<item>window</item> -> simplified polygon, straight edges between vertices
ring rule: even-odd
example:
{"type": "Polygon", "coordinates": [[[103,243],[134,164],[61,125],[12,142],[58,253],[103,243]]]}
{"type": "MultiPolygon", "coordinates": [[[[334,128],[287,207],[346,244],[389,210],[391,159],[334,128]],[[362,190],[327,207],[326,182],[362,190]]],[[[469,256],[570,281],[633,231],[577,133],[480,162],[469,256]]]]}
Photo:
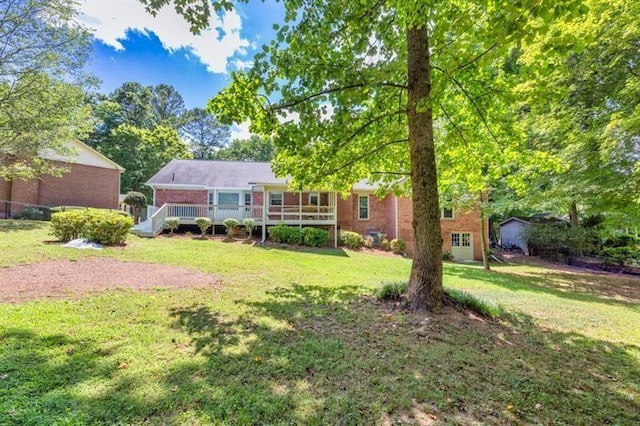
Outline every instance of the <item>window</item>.
{"type": "Polygon", "coordinates": [[[244,205],[247,206],[251,206],[252,202],[252,194],[250,193],[245,193],[244,196],[244,205]]]}
{"type": "Polygon", "coordinates": [[[313,192],[309,193],[309,205],[313,205],[318,206],[319,204],[319,193],[317,192],[313,192]]]}
{"type": "Polygon", "coordinates": [[[454,247],[459,247],[460,245],[460,234],[458,233],[452,233],[451,236],[452,240],[451,241],[451,246],[454,247]]]}
{"type": "Polygon", "coordinates": [[[469,233],[457,233],[457,232],[451,234],[451,246],[454,247],[471,247],[471,234],[469,233]]]}
{"type": "Polygon", "coordinates": [[[453,219],[454,217],[454,215],[453,208],[447,207],[443,207],[441,210],[441,218],[448,219],[453,219]]]}
{"type": "Polygon", "coordinates": [[[269,204],[272,206],[282,206],[283,204],[283,193],[281,192],[270,192],[269,195],[269,204]]]}
{"type": "Polygon", "coordinates": [[[460,244],[464,247],[470,247],[471,245],[471,238],[470,233],[463,233],[461,234],[462,238],[462,244],[460,244]]]}
{"type": "Polygon", "coordinates": [[[218,192],[218,205],[229,206],[240,206],[240,194],[236,192],[218,192]]]}
{"type": "Polygon", "coordinates": [[[359,195],[358,198],[358,208],[359,212],[358,217],[361,220],[368,220],[369,218],[369,196],[367,195],[359,195]]]}
{"type": "Polygon", "coordinates": [[[215,203],[214,200],[214,192],[209,192],[208,195],[208,204],[211,205],[215,203]]]}

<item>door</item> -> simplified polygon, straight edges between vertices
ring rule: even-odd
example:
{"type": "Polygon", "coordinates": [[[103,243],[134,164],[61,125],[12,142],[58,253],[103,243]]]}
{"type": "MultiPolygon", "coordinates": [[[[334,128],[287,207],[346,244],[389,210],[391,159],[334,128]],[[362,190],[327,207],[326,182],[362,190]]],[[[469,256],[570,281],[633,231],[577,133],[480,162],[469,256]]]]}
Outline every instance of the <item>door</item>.
{"type": "Polygon", "coordinates": [[[452,232],[451,235],[451,253],[455,260],[461,261],[474,260],[472,234],[467,232],[452,232]]]}
{"type": "Polygon", "coordinates": [[[217,202],[218,200],[216,219],[218,220],[222,220],[229,218],[235,218],[241,221],[243,218],[244,209],[241,210],[240,205],[240,192],[227,192],[217,191],[217,202]]]}

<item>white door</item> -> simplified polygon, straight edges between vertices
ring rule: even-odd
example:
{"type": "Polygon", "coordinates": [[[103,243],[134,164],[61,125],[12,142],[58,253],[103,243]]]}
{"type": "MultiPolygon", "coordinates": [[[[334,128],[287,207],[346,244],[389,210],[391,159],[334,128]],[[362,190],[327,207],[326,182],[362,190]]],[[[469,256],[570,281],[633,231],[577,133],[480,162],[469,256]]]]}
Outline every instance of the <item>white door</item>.
{"type": "Polygon", "coordinates": [[[451,253],[456,261],[474,260],[473,246],[472,234],[467,232],[452,232],[451,235],[451,253]]]}

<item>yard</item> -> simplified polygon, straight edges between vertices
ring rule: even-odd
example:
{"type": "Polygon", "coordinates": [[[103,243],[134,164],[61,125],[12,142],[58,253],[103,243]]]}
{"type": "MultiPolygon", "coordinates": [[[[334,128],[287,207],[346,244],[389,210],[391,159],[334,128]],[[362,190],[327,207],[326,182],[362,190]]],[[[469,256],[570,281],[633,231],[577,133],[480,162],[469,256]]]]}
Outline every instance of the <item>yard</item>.
{"type": "Polygon", "coordinates": [[[499,265],[489,274],[476,265],[445,264],[445,287],[465,291],[506,311],[498,320],[451,308],[426,317],[407,314],[370,296],[383,283],[407,279],[411,260],[340,250],[295,251],[185,238],[129,239],[127,246],[95,251],[67,250],[49,239],[46,223],[0,221],[0,424],[93,424],[97,423],[178,424],[640,424],[640,279],[529,265],[499,265]],[[57,285],[40,286],[44,280],[57,285]]]}

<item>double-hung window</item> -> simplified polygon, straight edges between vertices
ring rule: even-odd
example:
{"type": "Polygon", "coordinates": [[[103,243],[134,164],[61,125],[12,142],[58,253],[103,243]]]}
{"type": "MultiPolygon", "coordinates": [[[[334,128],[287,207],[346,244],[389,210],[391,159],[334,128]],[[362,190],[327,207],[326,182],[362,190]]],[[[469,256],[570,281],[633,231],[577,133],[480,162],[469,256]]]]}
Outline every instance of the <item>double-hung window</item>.
{"type": "Polygon", "coordinates": [[[283,193],[281,192],[270,192],[269,195],[269,205],[272,206],[282,206],[283,204],[283,193]]]}
{"type": "Polygon", "coordinates": [[[368,220],[369,218],[369,195],[359,195],[358,198],[358,216],[359,220],[368,220]]]}

